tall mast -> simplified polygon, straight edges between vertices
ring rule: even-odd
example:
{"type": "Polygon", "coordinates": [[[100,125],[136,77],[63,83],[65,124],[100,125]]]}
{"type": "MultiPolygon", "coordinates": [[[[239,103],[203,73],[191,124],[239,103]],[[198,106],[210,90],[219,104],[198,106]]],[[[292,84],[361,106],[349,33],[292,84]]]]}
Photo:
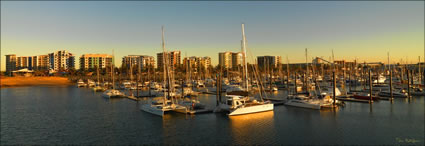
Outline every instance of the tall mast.
{"type": "Polygon", "coordinates": [[[246,59],[246,38],[244,30],[244,24],[242,24],[242,44],[243,60],[244,65],[245,79],[245,83],[246,89],[248,92],[248,71],[246,59]]]}
{"type": "Polygon", "coordinates": [[[129,70],[130,74],[130,81],[133,81],[133,67],[132,69],[133,63],[133,58],[130,58],[130,72],[129,70]]]}
{"type": "Polygon", "coordinates": [[[190,61],[188,57],[187,56],[187,52],[185,52],[186,64],[186,84],[190,83],[189,82],[189,73],[188,75],[189,71],[188,73],[189,69],[189,63],[190,61]]]}
{"type": "Polygon", "coordinates": [[[112,61],[111,69],[112,83],[112,87],[114,90],[114,84],[115,86],[114,81],[114,57],[115,59],[114,54],[114,48],[112,51],[112,58],[113,56],[112,61]]]}
{"type": "MultiPolygon", "coordinates": [[[[166,83],[166,77],[167,79],[166,70],[166,58],[168,55],[166,52],[164,38],[164,28],[162,25],[161,29],[162,35],[162,41],[163,57],[163,82],[165,87],[166,83]]],[[[167,98],[167,94],[165,92],[164,94],[164,101],[163,103],[164,105],[167,98]]]]}
{"type": "Polygon", "coordinates": [[[306,89],[308,92],[309,84],[309,70],[308,59],[308,55],[307,48],[305,48],[306,63],[306,75],[305,79],[306,85],[306,89]]]}
{"type": "Polygon", "coordinates": [[[335,71],[335,66],[334,53],[332,48],[332,63],[333,71],[335,71]]]}
{"type": "Polygon", "coordinates": [[[388,62],[388,70],[390,71],[391,70],[390,61],[389,52],[387,52],[388,62]]]}
{"type": "MultiPolygon", "coordinates": [[[[100,83],[100,79],[99,70],[99,61],[97,64],[97,82],[100,83]]],[[[97,85],[96,84],[96,86],[97,86],[97,85]]]]}

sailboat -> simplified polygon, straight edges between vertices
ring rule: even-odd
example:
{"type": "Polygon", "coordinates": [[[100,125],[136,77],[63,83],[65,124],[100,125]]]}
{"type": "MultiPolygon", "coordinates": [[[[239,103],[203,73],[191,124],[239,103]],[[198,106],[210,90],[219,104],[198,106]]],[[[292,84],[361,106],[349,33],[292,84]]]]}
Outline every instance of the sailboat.
{"type": "Polygon", "coordinates": [[[97,84],[95,84],[95,87],[93,89],[94,92],[101,92],[105,91],[105,88],[100,85],[100,77],[99,70],[99,66],[97,66],[97,84]]]}
{"type": "MultiPolygon", "coordinates": [[[[168,99],[165,90],[164,91],[164,95],[162,99],[156,100],[151,100],[149,103],[141,105],[140,109],[143,111],[156,115],[160,116],[164,116],[164,113],[175,110],[186,110],[186,107],[176,104],[171,100],[168,99]]],[[[162,60],[163,64],[163,72],[164,70],[163,77],[164,80],[163,85],[167,85],[167,81],[170,88],[172,87],[171,83],[171,79],[168,78],[168,80],[167,80],[167,76],[169,77],[169,68],[167,59],[168,57],[165,47],[164,36],[164,28],[162,27],[162,38],[163,58],[162,60]]],[[[166,90],[170,93],[172,89],[170,89],[166,90]]]]}
{"type": "Polygon", "coordinates": [[[325,98],[321,99],[315,98],[311,98],[311,96],[307,96],[303,94],[298,94],[300,95],[290,95],[288,98],[290,99],[284,104],[286,105],[298,107],[314,109],[321,109],[324,107],[328,107],[332,106],[333,102],[333,100],[329,97],[331,96],[325,96],[325,98]]]}
{"type": "MultiPolygon", "coordinates": [[[[103,92],[102,96],[106,98],[114,98],[123,97],[124,95],[125,94],[120,91],[115,89],[114,74],[114,63],[112,63],[111,68],[112,84],[112,89],[107,90],[104,92],[103,92]]],[[[111,60],[114,61],[114,59],[111,60]]],[[[113,56],[114,58],[114,55],[113,56]]]]}
{"type": "Polygon", "coordinates": [[[93,80],[89,79],[87,81],[87,86],[90,87],[95,87],[96,85],[96,84],[93,80]]]}
{"type": "MultiPolygon", "coordinates": [[[[311,95],[311,92],[309,92],[310,86],[308,78],[306,81],[307,87],[306,85],[307,94],[300,94],[290,95],[288,96],[288,100],[289,101],[285,102],[285,105],[298,107],[305,108],[316,109],[320,110],[324,107],[331,107],[333,103],[333,99],[328,96],[333,94],[333,89],[329,89],[328,92],[319,92],[320,95],[311,95]]],[[[306,54],[307,74],[308,77],[309,75],[307,56],[307,49],[305,50],[306,54]]],[[[335,90],[336,95],[340,94],[339,90],[335,87],[336,92],[335,90]]]]}
{"type": "Polygon", "coordinates": [[[77,87],[84,87],[88,85],[81,79],[79,79],[77,83],[77,87]]]}
{"type": "MultiPolygon", "coordinates": [[[[226,100],[223,104],[223,102],[219,103],[219,104],[215,111],[225,111],[229,112],[229,116],[241,115],[245,114],[249,114],[268,111],[272,111],[274,109],[274,105],[270,102],[268,102],[253,100],[251,101],[248,94],[243,95],[239,94],[240,95],[236,95],[232,94],[234,95],[227,95],[225,96],[226,100]]],[[[244,65],[243,70],[244,75],[245,75],[244,81],[245,88],[245,92],[248,92],[249,88],[247,87],[249,86],[248,81],[248,74],[246,56],[246,39],[244,29],[244,24],[242,24],[242,43],[243,61],[244,65]]]]}

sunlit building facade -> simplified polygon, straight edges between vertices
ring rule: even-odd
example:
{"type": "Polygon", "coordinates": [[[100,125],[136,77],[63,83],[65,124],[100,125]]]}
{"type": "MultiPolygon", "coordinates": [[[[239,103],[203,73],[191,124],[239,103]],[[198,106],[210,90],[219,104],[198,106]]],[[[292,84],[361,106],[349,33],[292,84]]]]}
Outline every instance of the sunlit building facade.
{"type": "Polygon", "coordinates": [[[281,56],[258,56],[257,59],[257,63],[260,68],[264,68],[266,66],[264,65],[269,65],[269,67],[277,68],[281,62],[281,56]]]}
{"type": "Polygon", "coordinates": [[[49,69],[56,71],[58,71],[62,69],[65,70],[73,68],[75,68],[75,58],[73,54],[65,50],[60,50],[62,51],[58,51],[51,53],[48,54],[49,60],[49,69]]]}
{"type": "MultiPolygon", "coordinates": [[[[168,60],[169,65],[176,67],[177,67],[181,65],[181,51],[169,51],[171,52],[167,52],[168,56],[166,59],[168,60]]],[[[157,67],[160,69],[164,68],[163,67],[163,61],[164,57],[163,59],[164,53],[162,52],[158,53],[157,54],[157,67]]]]}
{"type": "Polygon", "coordinates": [[[224,68],[237,68],[237,67],[242,65],[243,61],[243,58],[242,53],[238,52],[232,52],[226,51],[228,52],[220,52],[219,55],[219,65],[224,68]]]}
{"type": "Polygon", "coordinates": [[[82,54],[80,58],[80,69],[84,70],[89,69],[98,68],[96,67],[103,68],[109,67],[111,66],[113,61],[113,57],[112,55],[104,54],[82,54]]]}
{"type": "Polygon", "coordinates": [[[154,68],[155,66],[155,60],[153,56],[141,55],[127,55],[129,56],[124,56],[122,59],[122,67],[125,67],[126,69],[130,69],[131,65],[134,68],[140,67],[141,70],[147,69],[147,67],[151,67],[154,68]]]}

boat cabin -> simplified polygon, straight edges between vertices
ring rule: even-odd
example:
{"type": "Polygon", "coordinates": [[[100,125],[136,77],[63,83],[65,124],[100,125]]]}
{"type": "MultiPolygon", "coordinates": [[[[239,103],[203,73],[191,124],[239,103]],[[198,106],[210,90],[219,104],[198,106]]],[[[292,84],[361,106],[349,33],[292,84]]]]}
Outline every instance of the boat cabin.
{"type": "Polygon", "coordinates": [[[233,95],[228,95],[226,100],[226,104],[232,108],[236,108],[237,107],[245,104],[245,100],[241,99],[242,97],[243,99],[243,96],[233,95]]]}

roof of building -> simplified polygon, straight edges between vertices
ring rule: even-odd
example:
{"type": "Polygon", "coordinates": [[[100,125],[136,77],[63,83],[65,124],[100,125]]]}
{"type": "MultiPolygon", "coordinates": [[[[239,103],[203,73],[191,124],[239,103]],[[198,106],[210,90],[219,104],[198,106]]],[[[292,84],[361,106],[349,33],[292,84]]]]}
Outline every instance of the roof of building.
{"type": "Polygon", "coordinates": [[[85,54],[81,55],[81,57],[112,57],[112,55],[106,54],[85,54]]]}

